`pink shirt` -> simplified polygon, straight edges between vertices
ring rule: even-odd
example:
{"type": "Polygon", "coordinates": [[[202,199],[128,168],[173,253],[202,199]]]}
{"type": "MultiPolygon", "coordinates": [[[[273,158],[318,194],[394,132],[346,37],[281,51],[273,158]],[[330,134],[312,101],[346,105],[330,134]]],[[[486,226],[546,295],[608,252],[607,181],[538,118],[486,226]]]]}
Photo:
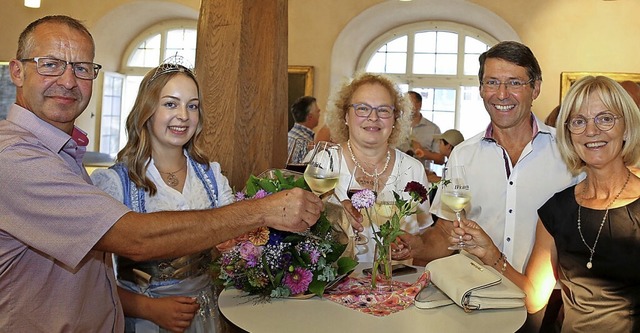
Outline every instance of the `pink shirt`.
{"type": "Polygon", "coordinates": [[[70,136],[40,119],[31,112],[14,104],[10,109],[6,121],[0,121],[0,221],[0,332],[121,332],[125,329],[122,308],[118,298],[112,269],[106,263],[111,257],[103,252],[91,250],[96,243],[129,209],[93,185],[81,163],[86,148],[76,143],[87,144],[86,137],[78,130],[74,131],[74,141],[70,136]]]}

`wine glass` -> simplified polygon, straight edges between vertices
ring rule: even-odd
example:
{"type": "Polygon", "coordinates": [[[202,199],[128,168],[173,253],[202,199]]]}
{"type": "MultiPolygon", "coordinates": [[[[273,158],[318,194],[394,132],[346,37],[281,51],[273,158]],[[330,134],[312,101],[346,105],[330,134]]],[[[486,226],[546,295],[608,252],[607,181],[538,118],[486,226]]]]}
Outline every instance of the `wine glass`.
{"type": "MultiPolygon", "coordinates": [[[[347,190],[347,195],[350,200],[354,194],[361,190],[366,189],[371,189],[377,197],[376,190],[377,181],[376,179],[365,174],[358,166],[354,165],[351,175],[347,190]]],[[[361,234],[358,230],[354,230],[355,235],[354,240],[355,244],[361,246],[365,245],[369,242],[369,238],[365,235],[361,234]]],[[[363,214],[365,219],[367,216],[363,214]]],[[[361,252],[367,252],[362,250],[361,252]]]]}
{"type": "MultiPolygon", "coordinates": [[[[443,185],[441,197],[441,201],[452,210],[455,212],[458,223],[461,224],[461,213],[469,202],[471,198],[471,193],[464,166],[446,166],[443,171],[443,185]]],[[[449,250],[458,250],[471,247],[473,247],[466,244],[461,238],[458,244],[448,247],[449,250]]]]}
{"type": "Polygon", "coordinates": [[[342,155],[341,146],[334,143],[323,141],[319,141],[315,146],[304,173],[304,178],[311,189],[316,195],[320,196],[334,189],[338,182],[342,155]]]}
{"type": "Polygon", "coordinates": [[[378,192],[374,206],[377,218],[376,219],[377,225],[379,226],[391,219],[398,210],[393,192],[401,193],[402,192],[397,190],[397,177],[393,175],[389,175],[386,179],[381,179],[380,182],[378,192]]]}
{"type": "Polygon", "coordinates": [[[294,140],[293,144],[289,152],[286,164],[286,169],[297,172],[304,173],[307,165],[311,156],[314,145],[313,141],[301,138],[299,138],[294,140]]]}

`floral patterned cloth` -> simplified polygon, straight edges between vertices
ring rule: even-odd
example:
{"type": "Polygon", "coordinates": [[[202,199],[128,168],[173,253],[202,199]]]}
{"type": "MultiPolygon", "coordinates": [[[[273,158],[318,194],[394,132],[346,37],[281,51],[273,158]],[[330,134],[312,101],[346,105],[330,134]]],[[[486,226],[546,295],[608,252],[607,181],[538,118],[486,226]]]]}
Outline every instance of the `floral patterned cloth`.
{"type": "Polygon", "coordinates": [[[333,289],[325,294],[324,297],[330,300],[361,312],[371,314],[375,316],[384,316],[401,311],[414,304],[414,298],[429,282],[429,273],[425,272],[420,276],[416,282],[412,284],[407,282],[393,281],[393,291],[387,292],[375,291],[371,289],[371,280],[370,276],[364,277],[350,277],[333,289]]]}

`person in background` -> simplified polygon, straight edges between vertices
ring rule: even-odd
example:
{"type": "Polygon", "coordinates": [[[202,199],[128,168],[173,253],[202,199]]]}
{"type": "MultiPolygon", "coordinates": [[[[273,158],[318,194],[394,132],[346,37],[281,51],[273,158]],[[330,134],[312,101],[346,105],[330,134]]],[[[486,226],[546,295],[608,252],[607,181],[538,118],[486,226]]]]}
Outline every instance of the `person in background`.
{"type": "MultiPolygon", "coordinates": [[[[434,136],[434,140],[437,140],[439,144],[439,154],[442,154],[445,160],[445,164],[451,153],[454,147],[464,141],[464,137],[461,132],[455,129],[449,129],[443,133],[434,136]]],[[[427,176],[430,183],[438,183],[442,178],[432,171],[427,171],[427,176]]],[[[435,195],[435,191],[431,193],[435,195]]]]}
{"type": "Polygon", "coordinates": [[[143,214],[135,212],[94,185],[82,165],[82,160],[88,141],[87,135],[74,125],[76,119],[86,108],[91,96],[93,82],[102,66],[94,62],[95,46],[92,36],[81,22],[68,16],[56,15],[41,18],[29,24],[19,36],[16,56],[9,65],[11,79],[16,87],[16,103],[10,107],[6,120],[0,121],[0,182],[5,187],[0,193],[0,311],[0,332],[124,332],[124,317],[111,265],[106,262],[112,253],[138,261],[182,256],[202,251],[261,226],[293,231],[303,231],[316,222],[323,208],[321,200],[310,192],[299,189],[279,192],[259,200],[249,200],[218,208],[179,212],[167,211],[143,214]]]}
{"type": "MultiPolygon", "coordinates": [[[[402,112],[408,109],[407,101],[394,81],[385,75],[366,73],[359,73],[350,81],[341,86],[333,97],[327,111],[327,121],[332,136],[342,146],[343,156],[339,181],[335,190],[336,196],[349,215],[354,229],[368,237],[368,244],[359,248],[358,260],[372,262],[375,243],[373,239],[370,227],[364,228],[362,214],[353,208],[347,194],[352,176],[356,175],[355,182],[363,188],[367,187],[377,192],[379,198],[394,191],[405,199],[409,198],[408,193],[402,192],[409,181],[417,181],[429,187],[422,163],[393,147],[407,136],[410,124],[408,118],[409,114],[402,112]]],[[[402,229],[409,233],[416,234],[433,223],[428,212],[429,204],[427,200],[419,206],[420,212],[407,218],[402,221],[402,229]]]]}
{"type": "Polygon", "coordinates": [[[437,164],[444,164],[444,156],[439,153],[439,146],[438,141],[434,139],[434,135],[440,134],[441,130],[436,124],[423,117],[421,113],[422,103],[422,95],[414,91],[409,91],[408,94],[412,105],[411,112],[411,124],[410,141],[408,145],[409,154],[415,157],[422,162],[428,161],[432,161],[437,164]]]}
{"type": "Polygon", "coordinates": [[[452,241],[462,237],[475,247],[467,249],[486,264],[497,266],[502,273],[525,291],[527,311],[534,313],[543,308],[558,279],[561,285],[564,313],[562,332],[639,332],[640,320],[636,314],[640,295],[640,179],[628,169],[640,161],[640,112],[634,102],[614,80],[601,76],[587,76],[579,80],[571,87],[563,101],[558,121],[558,146],[563,159],[574,174],[585,173],[586,177],[580,183],[557,193],[539,209],[534,248],[523,275],[520,270],[515,269],[478,223],[466,221],[452,233],[452,241]]]}
{"type": "MultiPolygon", "coordinates": [[[[491,120],[486,130],[456,146],[447,162],[448,166],[463,165],[465,169],[472,196],[471,200],[464,210],[468,218],[478,222],[517,271],[523,272],[532,250],[537,218],[536,210],[555,193],[577,182],[560,156],[556,142],[555,129],[546,125],[535,116],[531,109],[534,101],[539,95],[542,82],[542,74],[537,59],[528,47],[515,41],[505,41],[495,45],[480,56],[479,67],[480,95],[491,120]]],[[[441,191],[437,191],[430,212],[439,216],[434,228],[429,228],[419,237],[408,235],[401,236],[409,245],[414,261],[422,264],[443,256],[449,255],[453,252],[447,249],[455,215],[440,201],[441,191]]],[[[525,323],[524,331],[537,331],[544,313],[543,311],[525,323]]],[[[399,251],[400,255],[407,252],[399,251]]]]}
{"type": "MultiPolygon", "coordinates": [[[[149,71],[142,81],[138,95],[126,124],[128,140],[124,148],[118,154],[115,165],[108,169],[95,170],[91,177],[94,184],[135,211],[142,213],[171,210],[190,210],[220,207],[234,202],[232,190],[226,178],[222,175],[219,164],[210,160],[198,144],[202,132],[204,116],[200,103],[201,99],[199,85],[193,72],[182,65],[179,57],[173,57],[171,61],[149,71]]],[[[119,295],[123,304],[127,326],[124,332],[157,332],[160,327],[170,331],[193,332],[215,332],[215,321],[212,316],[215,304],[209,267],[213,257],[209,249],[183,257],[147,261],[134,261],[118,255],[114,256],[114,264],[117,274],[119,295]]]]}
{"type": "Polygon", "coordinates": [[[302,96],[295,101],[291,107],[291,113],[294,119],[295,123],[288,133],[288,156],[290,156],[289,160],[296,162],[301,162],[307,153],[303,146],[294,144],[296,140],[303,140],[306,142],[314,142],[314,137],[315,135],[313,129],[318,125],[320,118],[320,110],[317,104],[316,98],[311,96],[302,96]]]}

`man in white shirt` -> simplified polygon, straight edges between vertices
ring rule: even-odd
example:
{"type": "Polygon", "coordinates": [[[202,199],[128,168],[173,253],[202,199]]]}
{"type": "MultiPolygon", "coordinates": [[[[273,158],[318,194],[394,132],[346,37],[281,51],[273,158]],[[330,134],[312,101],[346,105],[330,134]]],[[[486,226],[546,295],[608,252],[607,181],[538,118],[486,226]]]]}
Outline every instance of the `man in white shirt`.
{"type": "MultiPolygon", "coordinates": [[[[555,193],[576,182],[562,160],[556,146],[555,129],[544,124],[531,111],[533,101],[539,96],[542,79],[541,70],[535,57],[528,47],[516,42],[509,41],[499,43],[480,56],[480,94],[492,121],[486,130],[456,146],[449,159],[448,166],[463,165],[472,194],[471,202],[465,208],[466,218],[478,222],[505,255],[513,267],[523,273],[534,243],[538,209],[555,193]]],[[[433,228],[426,230],[419,239],[403,235],[403,240],[409,244],[414,262],[423,263],[453,253],[447,249],[455,216],[452,210],[441,203],[439,190],[429,211],[440,217],[433,228]]]]}

